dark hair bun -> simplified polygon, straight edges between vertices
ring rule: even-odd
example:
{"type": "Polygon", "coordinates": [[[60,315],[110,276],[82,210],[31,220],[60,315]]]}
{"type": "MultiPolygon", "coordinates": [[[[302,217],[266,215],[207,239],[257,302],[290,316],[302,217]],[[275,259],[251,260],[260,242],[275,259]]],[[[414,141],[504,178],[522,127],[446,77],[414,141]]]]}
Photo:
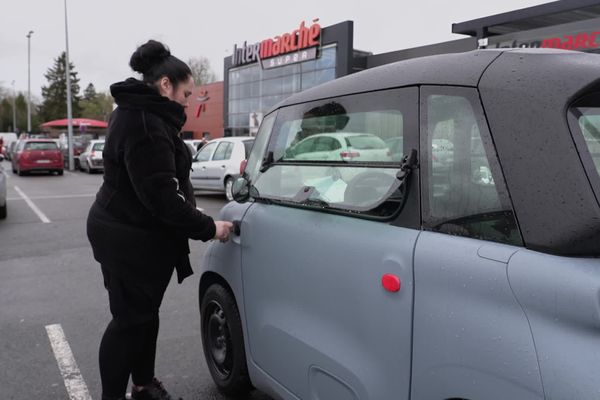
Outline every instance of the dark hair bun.
{"type": "Polygon", "coordinates": [[[145,74],[155,66],[162,63],[165,60],[171,56],[170,52],[168,48],[160,42],[153,40],[149,40],[148,42],[140,46],[132,55],[129,64],[133,70],[142,74],[145,74]]]}

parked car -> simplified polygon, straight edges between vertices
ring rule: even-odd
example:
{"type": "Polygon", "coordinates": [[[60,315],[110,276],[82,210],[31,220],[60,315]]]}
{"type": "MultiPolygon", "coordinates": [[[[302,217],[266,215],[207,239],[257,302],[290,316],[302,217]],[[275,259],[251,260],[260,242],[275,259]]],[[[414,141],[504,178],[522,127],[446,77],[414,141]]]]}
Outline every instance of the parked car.
{"type": "Polygon", "coordinates": [[[12,171],[21,176],[33,171],[46,171],[50,173],[56,172],[59,175],[63,175],[63,163],[62,154],[56,141],[49,139],[25,139],[19,141],[12,159],[12,171]]]}
{"type": "Polygon", "coordinates": [[[215,383],[223,392],[241,396],[255,387],[279,399],[594,399],[600,392],[600,297],[600,55],[547,49],[497,49],[413,59],[363,71],[293,95],[264,117],[243,176],[236,180],[232,201],[223,208],[218,219],[234,221],[235,233],[227,243],[212,242],[205,254],[199,286],[201,334],[206,362],[215,383]],[[348,117],[343,131],[375,134],[383,140],[401,136],[404,156],[395,162],[310,159],[286,160],[286,153],[303,118],[329,118],[334,114],[348,117]],[[335,189],[340,195],[332,200],[327,194],[335,189]],[[355,170],[348,181],[344,178],[345,170],[355,170]],[[317,188],[315,175],[322,176],[317,188]]]}
{"type": "Polygon", "coordinates": [[[12,154],[13,154],[15,149],[18,142],[18,141],[14,140],[16,141],[12,141],[5,147],[6,149],[5,153],[6,152],[5,156],[6,160],[11,161],[12,159],[12,154]]]}
{"type": "Polygon", "coordinates": [[[224,192],[228,200],[232,200],[231,190],[234,179],[240,175],[240,165],[247,157],[254,141],[254,137],[227,137],[215,139],[207,143],[196,155],[193,160],[190,178],[192,185],[195,190],[203,190],[224,192]]]}
{"type": "Polygon", "coordinates": [[[300,141],[286,150],[286,160],[315,160],[346,161],[362,161],[366,162],[375,161],[383,162],[392,160],[390,150],[384,141],[377,136],[367,133],[337,132],[317,134],[305,138],[300,141]]]}
{"type": "Polygon", "coordinates": [[[85,150],[78,156],[79,166],[80,169],[89,173],[90,174],[97,171],[103,171],[104,167],[103,162],[103,158],[102,154],[104,146],[105,140],[91,140],[85,150]]]}
{"type": "Polygon", "coordinates": [[[3,166],[4,156],[0,154],[0,219],[5,219],[7,216],[7,178],[5,174],[4,168],[3,166]]]}

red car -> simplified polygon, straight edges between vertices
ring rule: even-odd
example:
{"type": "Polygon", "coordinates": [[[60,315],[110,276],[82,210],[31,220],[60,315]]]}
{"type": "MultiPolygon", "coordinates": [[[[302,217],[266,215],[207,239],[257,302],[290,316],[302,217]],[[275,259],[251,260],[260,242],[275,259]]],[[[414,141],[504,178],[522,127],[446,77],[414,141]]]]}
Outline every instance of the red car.
{"type": "Polygon", "coordinates": [[[27,139],[18,142],[16,149],[12,158],[12,168],[13,172],[21,176],[31,171],[47,171],[51,173],[55,172],[59,175],[63,175],[63,160],[62,153],[58,145],[54,140],[46,139],[27,139]]]}

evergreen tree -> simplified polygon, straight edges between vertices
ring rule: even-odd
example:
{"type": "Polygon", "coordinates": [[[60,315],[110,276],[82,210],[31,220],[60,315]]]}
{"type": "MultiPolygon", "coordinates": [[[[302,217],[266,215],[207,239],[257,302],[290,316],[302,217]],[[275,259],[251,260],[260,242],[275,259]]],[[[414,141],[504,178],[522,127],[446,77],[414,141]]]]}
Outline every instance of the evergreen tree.
{"type": "Polygon", "coordinates": [[[93,84],[94,83],[89,83],[85,90],[84,89],[84,94],[83,99],[88,101],[92,101],[96,100],[97,94],[97,93],[93,84]]]}
{"type": "Polygon", "coordinates": [[[98,93],[94,92],[93,97],[86,94],[84,94],[84,98],[81,102],[82,113],[81,116],[85,118],[107,121],[113,109],[113,98],[107,93],[102,92],[98,93]],[[86,96],[93,98],[86,98],[86,96]]]}
{"type": "MultiPolygon", "coordinates": [[[[49,68],[45,76],[48,82],[48,86],[42,86],[42,92],[43,101],[40,107],[40,116],[43,121],[48,121],[67,118],[66,65],[66,55],[64,51],[55,61],[53,67],[49,68]]],[[[79,91],[80,91],[79,82],[73,63],[70,63],[71,98],[72,100],[72,113],[73,117],[80,117],[81,111],[79,91]]]]}

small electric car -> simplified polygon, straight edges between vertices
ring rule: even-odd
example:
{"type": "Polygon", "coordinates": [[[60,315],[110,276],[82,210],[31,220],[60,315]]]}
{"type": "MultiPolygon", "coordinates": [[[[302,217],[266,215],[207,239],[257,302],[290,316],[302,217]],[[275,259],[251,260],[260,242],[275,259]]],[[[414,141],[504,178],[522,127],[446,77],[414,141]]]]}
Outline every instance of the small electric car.
{"type": "Polygon", "coordinates": [[[233,201],[223,208],[219,219],[235,221],[236,231],[229,243],[212,243],[205,256],[199,288],[200,317],[204,355],[215,383],[224,393],[242,395],[254,387],[278,399],[376,400],[433,399],[592,399],[600,397],[600,103],[600,55],[558,50],[521,49],[517,50],[485,50],[407,60],[347,76],[290,97],[264,117],[244,173],[233,185],[233,201]],[[400,144],[401,150],[389,149],[392,156],[323,158],[289,149],[311,137],[344,137],[343,132],[378,136],[388,146],[400,144]]]}

